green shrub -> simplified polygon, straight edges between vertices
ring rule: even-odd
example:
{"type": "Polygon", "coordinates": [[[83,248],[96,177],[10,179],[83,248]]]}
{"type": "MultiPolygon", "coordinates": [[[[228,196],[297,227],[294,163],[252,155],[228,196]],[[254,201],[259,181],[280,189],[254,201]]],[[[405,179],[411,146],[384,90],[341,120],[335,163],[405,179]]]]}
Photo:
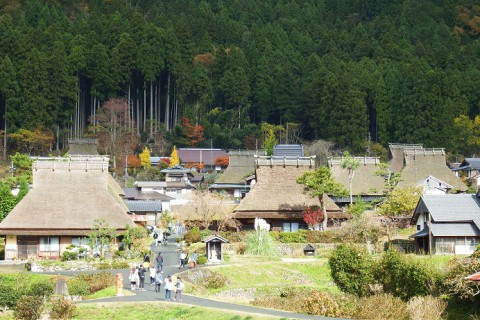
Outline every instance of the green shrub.
{"type": "Polygon", "coordinates": [[[435,272],[429,269],[418,261],[408,257],[395,250],[390,250],[385,252],[377,268],[377,278],[382,285],[384,292],[389,293],[406,301],[415,296],[424,296],[430,294],[430,289],[434,287],[435,283],[435,272]]]}
{"type": "Polygon", "coordinates": [[[355,317],[357,319],[382,320],[408,320],[409,316],[406,305],[402,300],[398,298],[388,294],[379,294],[375,295],[361,299],[358,310],[355,317]]]}
{"type": "Polygon", "coordinates": [[[111,268],[114,269],[128,269],[130,268],[130,264],[126,261],[118,260],[113,260],[111,263],[111,268]]]}
{"type": "Polygon", "coordinates": [[[204,278],[203,283],[204,286],[209,289],[216,289],[223,288],[227,283],[228,279],[224,276],[221,274],[217,272],[212,272],[211,274],[204,278]]]}
{"type": "Polygon", "coordinates": [[[31,285],[29,291],[29,295],[43,297],[49,298],[53,293],[54,291],[54,285],[53,283],[50,279],[39,282],[36,282],[31,285]]]}
{"type": "Polygon", "coordinates": [[[70,295],[77,296],[85,296],[89,294],[90,294],[88,282],[82,279],[80,279],[76,277],[72,278],[67,279],[67,284],[68,290],[70,295]]]}
{"type": "Polygon", "coordinates": [[[374,274],[372,269],[374,264],[372,259],[366,250],[343,244],[336,247],[329,259],[329,265],[331,269],[332,278],[339,288],[344,292],[360,296],[365,296],[371,294],[370,285],[374,283],[374,274]]]}
{"type": "Polygon", "coordinates": [[[231,243],[243,242],[246,234],[246,232],[242,231],[223,231],[225,232],[220,232],[220,236],[224,237],[225,238],[231,243]]]}
{"type": "Polygon", "coordinates": [[[76,309],[76,305],[72,301],[66,300],[62,297],[57,299],[52,300],[51,307],[50,318],[53,319],[57,319],[64,320],[73,318],[75,314],[76,309]]]}
{"type": "Polygon", "coordinates": [[[331,317],[335,317],[340,316],[340,310],[339,306],[333,297],[332,297],[327,293],[321,292],[316,290],[312,290],[304,300],[303,303],[303,310],[308,314],[326,316],[331,317]]]}
{"type": "Polygon", "coordinates": [[[18,274],[16,275],[0,275],[0,307],[16,308],[15,307],[18,301],[23,295],[27,295],[29,286],[28,279],[24,274],[18,274]]]}
{"type": "Polygon", "coordinates": [[[15,319],[24,320],[35,320],[40,319],[44,306],[44,301],[43,297],[31,296],[22,296],[18,301],[14,311],[14,315],[15,319]]]}
{"type": "Polygon", "coordinates": [[[105,261],[101,261],[101,262],[97,264],[97,269],[100,270],[108,270],[112,269],[111,264],[109,262],[105,261]]]}
{"type": "Polygon", "coordinates": [[[306,243],[306,230],[299,230],[295,232],[280,232],[277,237],[277,241],[281,242],[282,243],[306,243]]]}
{"type": "Polygon", "coordinates": [[[185,233],[184,238],[185,242],[189,245],[193,243],[200,242],[202,237],[200,231],[198,227],[194,227],[189,231],[185,233]]]}
{"type": "Polygon", "coordinates": [[[260,231],[251,232],[247,234],[246,239],[246,253],[253,255],[268,256],[277,256],[277,249],[273,239],[269,232],[265,230],[258,230],[260,231]]]}
{"type": "Polygon", "coordinates": [[[201,255],[198,257],[197,264],[199,265],[203,265],[207,263],[207,257],[203,255],[201,255]]]}
{"type": "Polygon", "coordinates": [[[73,251],[65,251],[62,253],[61,260],[62,261],[66,261],[77,260],[78,258],[78,253],[73,251]]]}
{"type": "Polygon", "coordinates": [[[2,283],[0,283],[0,307],[4,308],[7,307],[11,309],[14,308],[21,296],[17,290],[10,285],[2,283]]]}
{"type": "Polygon", "coordinates": [[[114,277],[111,273],[107,272],[100,272],[102,273],[86,274],[81,274],[74,277],[85,281],[88,285],[89,294],[90,293],[94,293],[98,291],[108,287],[113,286],[115,282],[115,278],[114,277]]]}

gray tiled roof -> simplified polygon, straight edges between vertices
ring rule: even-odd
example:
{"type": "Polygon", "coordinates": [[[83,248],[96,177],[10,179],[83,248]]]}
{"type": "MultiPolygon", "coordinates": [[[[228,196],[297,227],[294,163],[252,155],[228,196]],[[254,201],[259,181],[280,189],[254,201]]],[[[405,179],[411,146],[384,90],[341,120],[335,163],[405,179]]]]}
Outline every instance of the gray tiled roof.
{"type": "Polygon", "coordinates": [[[480,158],[465,158],[463,162],[461,163],[460,167],[465,167],[471,169],[477,170],[480,169],[480,158]]]}
{"type": "Polygon", "coordinates": [[[303,157],[304,155],[304,150],[303,145],[297,144],[279,144],[274,146],[274,154],[272,154],[276,157],[286,156],[295,157],[303,157]]]}
{"type": "Polygon", "coordinates": [[[135,201],[130,201],[128,200],[124,202],[127,206],[130,212],[160,212],[162,208],[161,202],[159,201],[141,201],[143,200],[135,201]]]}
{"type": "Polygon", "coordinates": [[[478,228],[472,223],[431,223],[431,229],[432,235],[436,237],[443,236],[479,236],[480,232],[478,228]]]}
{"type": "Polygon", "coordinates": [[[480,200],[474,194],[455,194],[433,195],[424,194],[421,198],[414,212],[412,222],[415,223],[420,213],[428,212],[431,214],[433,221],[437,222],[446,221],[480,221],[480,200]]]}

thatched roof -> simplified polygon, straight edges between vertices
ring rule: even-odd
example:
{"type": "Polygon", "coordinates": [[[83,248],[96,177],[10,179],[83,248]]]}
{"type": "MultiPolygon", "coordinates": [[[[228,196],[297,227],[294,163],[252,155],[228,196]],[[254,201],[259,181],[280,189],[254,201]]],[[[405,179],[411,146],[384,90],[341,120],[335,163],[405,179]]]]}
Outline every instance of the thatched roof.
{"type": "MultiPolygon", "coordinates": [[[[375,174],[375,171],[379,169],[380,160],[379,158],[361,157],[354,157],[361,162],[359,166],[355,171],[352,186],[353,195],[380,195],[384,194],[385,182],[384,178],[375,174]]],[[[344,169],[340,166],[343,160],[342,158],[331,158],[328,162],[332,175],[336,181],[342,184],[346,190],[349,190],[349,186],[348,169],[344,169]]]]}
{"type": "Polygon", "coordinates": [[[421,144],[405,144],[389,143],[389,149],[391,157],[390,166],[391,171],[393,172],[397,172],[402,170],[404,166],[404,151],[407,150],[413,150],[417,149],[418,150],[423,149],[423,145],[421,144]]]}
{"type": "MultiPolygon", "coordinates": [[[[306,172],[313,169],[308,166],[260,166],[256,169],[257,183],[251,189],[251,190],[240,203],[235,210],[239,217],[244,215],[248,212],[252,213],[269,212],[273,216],[275,212],[281,218],[282,213],[297,213],[302,211],[309,206],[319,206],[319,199],[311,197],[303,192],[303,186],[296,182],[297,178],[306,172]]],[[[324,201],[327,211],[340,211],[339,207],[326,195],[324,201]]]]}
{"type": "Polygon", "coordinates": [[[99,155],[97,148],[97,140],[95,139],[69,139],[69,149],[67,153],[69,155],[99,155]]]}
{"type": "Polygon", "coordinates": [[[446,164],[445,152],[432,151],[431,149],[424,149],[419,152],[416,150],[409,150],[404,152],[405,166],[401,172],[401,178],[403,179],[398,185],[398,187],[403,187],[409,185],[417,185],[430,175],[449,184],[457,191],[466,191],[467,187],[448,167],[446,164]]]}
{"type": "Polygon", "coordinates": [[[255,159],[254,157],[255,151],[233,151],[229,153],[229,164],[225,171],[221,175],[215,182],[217,184],[245,184],[245,178],[249,176],[254,173],[255,159]]]}
{"type": "Polygon", "coordinates": [[[102,218],[106,220],[109,226],[121,231],[125,229],[126,225],[134,226],[133,221],[129,218],[125,205],[118,194],[114,197],[116,187],[111,184],[115,181],[109,178],[108,167],[108,158],[95,157],[90,160],[80,159],[75,160],[63,159],[33,162],[33,187],[28,193],[0,224],[0,234],[35,235],[84,235],[89,233],[94,224],[95,219],[102,218]]]}

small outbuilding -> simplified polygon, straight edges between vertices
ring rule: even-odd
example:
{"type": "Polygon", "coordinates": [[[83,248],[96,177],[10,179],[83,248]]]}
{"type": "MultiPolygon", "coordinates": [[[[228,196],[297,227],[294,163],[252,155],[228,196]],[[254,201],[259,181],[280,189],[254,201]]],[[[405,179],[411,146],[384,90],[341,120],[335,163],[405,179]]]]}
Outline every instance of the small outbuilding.
{"type": "Polygon", "coordinates": [[[222,243],[228,243],[228,240],[220,236],[216,235],[213,235],[208,237],[203,240],[206,244],[206,249],[207,263],[219,263],[223,260],[222,249],[222,243]]]}

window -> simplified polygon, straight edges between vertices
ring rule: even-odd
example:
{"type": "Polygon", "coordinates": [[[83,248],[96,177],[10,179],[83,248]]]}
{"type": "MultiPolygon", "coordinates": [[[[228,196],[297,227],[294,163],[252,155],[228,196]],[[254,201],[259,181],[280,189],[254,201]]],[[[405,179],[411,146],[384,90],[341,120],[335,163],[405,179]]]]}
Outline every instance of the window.
{"type": "Polygon", "coordinates": [[[50,252],[55,251],[60,251],[59,237],[41,237],[40,240],[40,251],[50,252]]]}
{"type": "Polygon", "coordinates": [[[293,232],[298,231],[299,227],[299,223],[293,222],[284,222],[283,225],[283,232],[293,232]]]}
{"type": "Polygon", "coordinates": [[[89,239],[86,237],[73,237],[72,240],[72,244],[76,245],[77,246],[82,246],[80,245],[88,246],[89,244],[89,239]]]}
{"type": "Polygon", "coordinates": [[[416,225],[417,229],[417,231],[420,231],[421,229],[420,230],[421,226],[422,225],[416,225]]]}

